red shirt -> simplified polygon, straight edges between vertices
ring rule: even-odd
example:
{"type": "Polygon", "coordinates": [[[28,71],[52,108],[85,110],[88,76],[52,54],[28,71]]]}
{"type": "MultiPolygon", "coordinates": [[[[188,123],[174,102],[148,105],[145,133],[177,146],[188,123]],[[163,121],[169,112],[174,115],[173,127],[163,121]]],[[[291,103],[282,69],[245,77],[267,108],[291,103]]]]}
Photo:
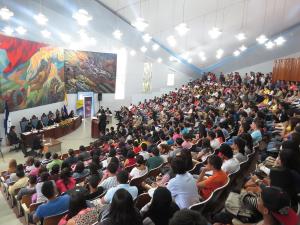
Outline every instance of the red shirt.
{"type": "Polygon", "coordinates": [[[141,147],[139,146],[135,147],[134,146],[133,151],[136,155],[137,154],[141,151],[141,147]]]}
{"type": "Polygon", "coordinates": [[[124,165],[124,167],[128,167],[133,165],[137,163],[136,162],[135,158],[128,158],[130,159],[126,159],[124,165]]]}
{"type": "Polygon", "coordinates": [[[76,184],[76,180],[72,177],[70,177],[69,180],[69,184],[67,186],[64,184],[62,179],[57,180],[56,183],[57,188],[60,193],[63,193],[69,190],[74,188],[76,184]]]}

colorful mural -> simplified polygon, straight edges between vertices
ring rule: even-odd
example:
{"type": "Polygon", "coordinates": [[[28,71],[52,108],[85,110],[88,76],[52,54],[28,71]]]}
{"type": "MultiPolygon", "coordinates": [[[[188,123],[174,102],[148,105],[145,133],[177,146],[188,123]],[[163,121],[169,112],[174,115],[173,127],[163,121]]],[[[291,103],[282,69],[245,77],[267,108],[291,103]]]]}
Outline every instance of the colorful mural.
{"type": "Polygon", "coordinates": [[[104,53],[88,52],[82,51],[64,50],[65,66],[65,81],[66,89],[67,93],[88,92],[101,93],[114,93],[115,91],[116,74],[117,56],[116,54],[104,53]]]}
{"type": "Polygon", "coordinates": [[[65,87],[64,86],[64,58],[63,49],[48,46],[44,44],[6,36],[0,34],[0,69],[1,73],[0,80],[0,112],[3,112],[4,102],[7,101],[10,111],[14,111],[62,101],[64,100],[65,87]]]}

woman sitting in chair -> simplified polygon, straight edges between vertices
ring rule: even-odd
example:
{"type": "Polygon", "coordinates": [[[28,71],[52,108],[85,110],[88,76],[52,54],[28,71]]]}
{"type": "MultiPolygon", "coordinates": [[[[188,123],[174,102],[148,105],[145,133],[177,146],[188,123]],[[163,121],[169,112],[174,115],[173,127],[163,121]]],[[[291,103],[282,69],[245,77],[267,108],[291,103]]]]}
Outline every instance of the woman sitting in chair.
{"type": "Polygon", "coordinates": [[[15,126],[11,126],[10,129],[10,130],[7,136],[10,144],[11,145],[19,144],[20,141],[19,138],[18,138],[16,133],[15,130],[16,127],[15,126]]]}

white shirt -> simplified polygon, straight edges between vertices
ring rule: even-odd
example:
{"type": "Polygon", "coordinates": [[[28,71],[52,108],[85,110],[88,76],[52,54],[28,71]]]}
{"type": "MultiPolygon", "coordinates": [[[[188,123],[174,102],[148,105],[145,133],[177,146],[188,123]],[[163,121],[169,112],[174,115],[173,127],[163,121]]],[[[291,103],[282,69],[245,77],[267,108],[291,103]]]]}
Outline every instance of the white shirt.
{"type": "Polygon", "coordinates": [[[111,176],[113,177],[109,177],[100,183],[98,186],[100,186],[104,188],[104,190],[107,190],[118,185],[119,184],[117,180],[116,176],[111,176]]]}
{"type": "Polygon", "coordinates": [[[230,158],[232,159],[226,160],[224,161],[222,165],[222,168],[221,169],[228,174],[231,174],[239,170],[240,169],[240,165],[238,161],[234,158],[230,158]]]}
{"type": "Polygon", "coordinates": [[[187,208],[193,204],[199,202],[200,196],[199,198],[198,190],[196,185],[196,181],[190,173],[186,172],[185,174],[178,174],[173,178],[170,180],[166,188],[170,191],[173,198],[180,209],[187,208]]]}
{"type": "Polygon", "coordinates": [[[112,188],[108,190],[104,197],[105,202],[110,203],[111,203],[113,197],[116,191],[120,189],[124,189],[128,191],[131,195],[134,200],[136,198],[138,194],[138,190],[137,187],[133,186],[131,186],[128,184],[118,184],[117,186],[112,188]]]}
{"type": "Polygon", "coordinates": [[[142,176],[148,173],[148,169],[146,166],[144,170],[139,170],[139,169],[135,167],[131,170],[130,175],[132,178],[133,180],[133,178],[137,178],[142,176]]]}
{"type": "Polygon", "coordinates": [[[140,151],[139,154],[139,155],[143,156],[144,160],[146,160],[150,158],[150,156],[148,152],[144,151],[140,151]]]}
{"type": "Polygon", "coordinates": [[[220,146],[220,144],[218,140],[216,139],[214,139],[210,141],[210,145],[214,150],[219,148],[220,146]]]}

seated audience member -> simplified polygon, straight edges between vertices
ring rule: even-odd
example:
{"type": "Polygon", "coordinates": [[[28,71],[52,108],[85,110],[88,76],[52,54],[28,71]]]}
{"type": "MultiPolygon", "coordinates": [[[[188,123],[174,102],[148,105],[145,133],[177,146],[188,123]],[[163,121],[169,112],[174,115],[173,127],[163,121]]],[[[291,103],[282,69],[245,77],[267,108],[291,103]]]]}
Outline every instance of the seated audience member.
{"type": "Polygon", "coordinates": [[[20,139],[19,139],[15,130],[16,128],[15,126],[11,126],[8,134],[7,135],[9,142],[10,146],[11,145],[19,144],[20,143],[20,139]]]}
{"type": "Polygon", "coordinates": [[[92,175],[90,175],[87,180],[88,182],[88,188],[89,192],[85,197],[86,200],[93,200],[99,197],[103,192],[104,191],[102,187],[98,187],[99,182],[100,184],[100,177],[94,174],[92,175]]]}
{"type": "Polygon", "coordinates": [[[251,126],[251,130],[252,130],[251,136],[253,140],[253,145],[259,144],[257,143],[262,140],[262,134],[260,129],[262,128],[262,122],[257,118],[252,122],[251,126]]]}
{"type": "Polygon", "coordinates": [[[29,177],[25,176],[24,168],[23,170],[23,165],[21,164],[17,166],[16,175],[18,179],[17,180],[14,184],[9,186],[8,191],[11,196],[13,196],[14,195],[16,190],[21,188],[26,187],[26,186],[28,183],[28,178],[29,177]]]}
{"type": "Polygon", "coordinates": [[[150,156],[147,150],[148,149],[148,145],[147,144],[143,142],[141,145],[141,152],[140,150],[139,155],[143,156],[144,160],[148,160],[150,156]]]}
{"type": "Polygon", "coordinates": [[[217,138],[216,140],[216,135],[213,131],[209,131],[207,135],[207,137],[210,141],[210,146],[211,146],[213,150],[215,150],[219,148],[221,144],[217,138]]]}
{"type": "Polygon", "coordinates": [[[54,153],[52,157],[52,161],[51,162],[47,164],[47,168],[50,172],[52,169],[53,165],[58,164],[61,168],[62,166],[63,161],[58,158],[58,154],[56,153],[54,153]]]}
{"type": "Polygon", "coordinates": [[[184,210],[177,211],[171,219],[169,223],[169,225],[208,225],[208,224],[205,218],[198,212],[193,210],[183,209],[184,210]]]}
{"type": "Polygon", "coordinates": [[[97,207],[88,208],[87,203],[85,199],[84,192],[82,191],[76,191],[70,195],[69,210],[67,214],[61,219],[58,225],[81,225],[85,224],[88,225],[93,224],[98,221],[98,219],[99,207],[95,208],[97,207]]]}
{"type": "Polygon", "coordinates": [[[145,161],[142,155],[137,155],[136,158],[136,166],[131,170],[130,175],[130,179],[132,179],[143,176],[148,173],[148,169],[146,165],[145,166],[145,161]]]}
{"type": "Polygon", "coordinates": [[[31,170],[29,174],[30,175],[37,176],[41,165],[41,162],[38,160],[34,160],[34,169],[31,170]]]}
{"type": "Polygon", "coordinates": [[[182,146],[182,148],[186,149],[190,149],[191,148],[193,144],[192,145],[191,139],[189,134],[184,134],[183,137],[184,142],[183,142],[181,146],[182,146]]]}
{"type": "Polygon", "coordinates": [[[60,175],[60,179],[56,181],[57,191],[58,189],[59,193],[63,193],[74,188],[76,183],[75,179],[71,176],[71,172],[70,169],[66,168],[63,168],[60,175]]]}
{"type": "Polygon", "coordinates": [[[202,170],[200,174],[197,182],[197,186],[200,191],[201,198],[202,197],[205,201],[205,199],[209,198],[213,191],[222,186],[225,185],[228,180],[228,176],[225,172],[221,170],[222,163],[222,159],[219,157],[215,155],[208,157],[208,162],[207,164],[202,170]],[[208,170],[213,172],[212,176],[210,176],[207,178],[205,178],[205,174],[208,170]]]}
{"type": "Polygon", "coordinates": [[[171,149],[171,147],[169,145],[165,144],[159,144],[158,148],[159,148],[160,153],[160,157],[162,157],[164,161],[164,163],[168,162],[169,154],[169,153],[171,149]]]}
{"type": "Polygon", "coordinates": [[[234,158],[240,163],[247,161],[248,158],[246,154],[245,153],[246,142],[241,138],[239,137],[235,137],[237,138],[234,138],[232,147],[234,152],[234,158]]]}
{"type": "MultiPolygon", "coordinates": [[[[8,165],[7,173],[4,175],[9,175],[9,179],[8,177],[5,181],[6,185],[7,184],[14,182],[15,182],[19,179],[18,178],[16,175],[17,165],[17,161],[15,159],[11,159],[9,162],[9,167],[8,165]]],[[[22,167],[23,169],[23,165],[20,164],[22,167]]]]}
{"type": "Polygon", "coordinates": [[[55,184],[51,181],[45,181],[43,185],[41,190],[42,194],[49,200],[47,202],[39,206],[33,215],[33,222],[36,223],[43,220],[46,217],[61,214],[69,210],[69,207],[70,197],[68,194],[62,195],[57,197],[57,190],[55,184]]]}
{"type": "Polygon", "coordinates": [[[99,186],[103,187],[104,190],[107,190],[118,185],[118,183],[116,175],[118,168],[119,167],[118,164],[114,163],[111,162],[107,167],[107,174],[104,176],[103,177],[101,183],[100,182],[99,186]]]}
{"type": "Polygon", "coordinates": [[[154,148],[153,148],[150,155],[152,156],[147,160],[146,164],[148,168],[149,171],[160,166],[164,161],[162,157],[160,157],[158,148],[156,147],[154,148]]]}
{"type": "Polygon", "coordinates": [[[134,154],[138,154],[141,150],[141,146],[140,148],[139,143],[138,141],[134,141],[133,144],[133,150],[134,154]]]}
{"type": "Polygon", "coordinates": [[[35,193],[36,191],[37,177],[32,175],[29,175],[28,178],[28,185],[25,187],[21,188],[17,195],[17,200],[19,200],[20,201],[24,195],[31,195],[35,193]]]}
{"type": "Polygon", "coordinates": [[[60,174],[59,176],[60,169],[60,166],[58,164],[54,164],[56,165],[53,165],[51,172],[50,170],[50,175],[49,180],[54,180],[56,182],[59,178],[60,174]]]}
{"type": "Polygon", "coordinates": [[[239,170],[240,168],[239,161],[238,163],[237,159],[233,158],[233,152],[230,146],[226,144],[222,144],[219,150],[219,155],[223,161],[222,168],[222,170],[228,174],[231,174],[239,170]]]}
{"type": "Polygon", "coordinates": [[[99,219],[100,220],[97,225],[143,225],[142,218],[139,212],[134,206],[133,198],[129,192],[123,189],[120,189],[115,192],[111,204],[106,207],[100,214],[99,219]]]}
{"type": "Polygon", "coordinates": [[[117,180],[119,184],[115,187],[110,188],[105,195],[101,200],[103,204],[106,204],[111,203],[113,197],[116,191],[120,189],[124,189],[128,191],[131,195],[134,200],[136,198],[138,194],[138,190],[137,187],[133,186],[131,186],[128,184],[128,180],[129,176],[127,171],[123,170],[117,174],[117,180]]]}
{"type": "Polygon", "coordinates": [[[297,215],[294,211],[290,206],[290,199],[288,195],[280,189],[276,187],[266,187],[262,189],[261,197],[258,199],[257,206],[258,211],[262,214],[264,220],[256,224],[259,225],[275,225],[279,224],[290,225],[298,225],[300,221],[299,217],[297,215]]]}
{"type": "Polygon", "coordinates": [[[124,163],[124,167],[129,167],[135,165],[136,161],[135,159],[135,155],[133,151],[131,150],[129,150],[127,154],[127,155],[126,159],[124,163]]]}
{"type": "Polygon", "coordinates": [[[69,157],[63,161],[67,162],[70,166],[71,165],[75,164],[78,160],[76,156],[75,157],[75,153],[73,149],[69,149],[68,152],[69,157]]]}
{"type": "Polygon", "coordinates": [[[89,152],[85,150],[87,149],[85,147],[81,145],[79,148],[79,153],[80,151],[79,156],[80,157],[84,158],[83,159],[83,161],[87,160],[91,157],[89,152]]]}
{"type": "Polygon", "coordinates": [[[180,156],[184,161],[184,163],[186,167],[186,171],[188,171],[192,169],[193,167],[193,163],[192,156],[190,151],[186,149],[183,149],[182,151],[181,149],[180,156]]]}
{"type": "Polygon", "coordinates": [[[167,188],[163,187],[158,187],[154,192],[151,202],[146,205],[141,209],[141,213],[143,218],[143,225],[152,225],[150,224],[159,225],[164,225],[169,224],[169,221],[175,212],[179,210],[179,208],[175,202],[173,202],[172,197],[170,192],[167,188]]]}
{"type": "Polygon", "coordinates": [[[197,156],[197,160],[205,161],[208,156],[213,153],[213,150],[210,145],[210,140],[206,138],[203,138],[202,141],[201,150],[198,154],[197,156]]]}
{"type": "Polygon", "coordinates": [[[185,141],[181,138],[176,138],[175,145],[176,146],[172,146],[172,150],[173,149],[169,154],[169,157],[172,158],[176,157],[176,155],[180,153],[183,148],[182,147],[182,143],[185,141]]]}
{"type": "Polygon", "coordinates": [[[73,175],[72,175],[74,179],[79,179],[85,177],[90,173],[89,169],[86,169],[83,162],[82,161],[78,161],[76,164],[76,165],[73,175]]]}
{"type": "Polygon", "coordinates": [[[196,181],[190,173],[186,172],[186,167],[182,158],[180,157],[175,157],[171,162],[171,167],[176,176],[170,180],[167,186],[168,190],[171,192],[172,196],[179,208],[187,208],[191,205],[196,203],[199,202],[199,197],[197,188],[196,181]]]}
{"type": "Polygon", "coordinates": [[[41,163],[42,165],[46,165],[52,161],[51,156],[52,156],[51,152],[46,152],[45,155],[45,159],[43,159],[41,163]]]}
{"type": "Polygon", "coordinates": [[[28,157],[25,163],[26,167],[25,168],[25,173],[30,173],[32,169],[33,170],[35,168],[34,163],[34,157],[30,156],[31,157],[28,157]]]}
{"type": "MultiPolygon", "coordinates": [[[[42,191],[42,187],[45,182],[48,181],[50,176],[48,172],[41,172],[43,173],[39,174],[40,182],[39,181],[36,185],[36,194],[32,196],[32,202],[38,202],[36,203],[43,202],[47,201],[47,198],[43,195],[42,191]]],[[[52,181],[53,183],[55,182],[53,181],[52,181]]]]}

